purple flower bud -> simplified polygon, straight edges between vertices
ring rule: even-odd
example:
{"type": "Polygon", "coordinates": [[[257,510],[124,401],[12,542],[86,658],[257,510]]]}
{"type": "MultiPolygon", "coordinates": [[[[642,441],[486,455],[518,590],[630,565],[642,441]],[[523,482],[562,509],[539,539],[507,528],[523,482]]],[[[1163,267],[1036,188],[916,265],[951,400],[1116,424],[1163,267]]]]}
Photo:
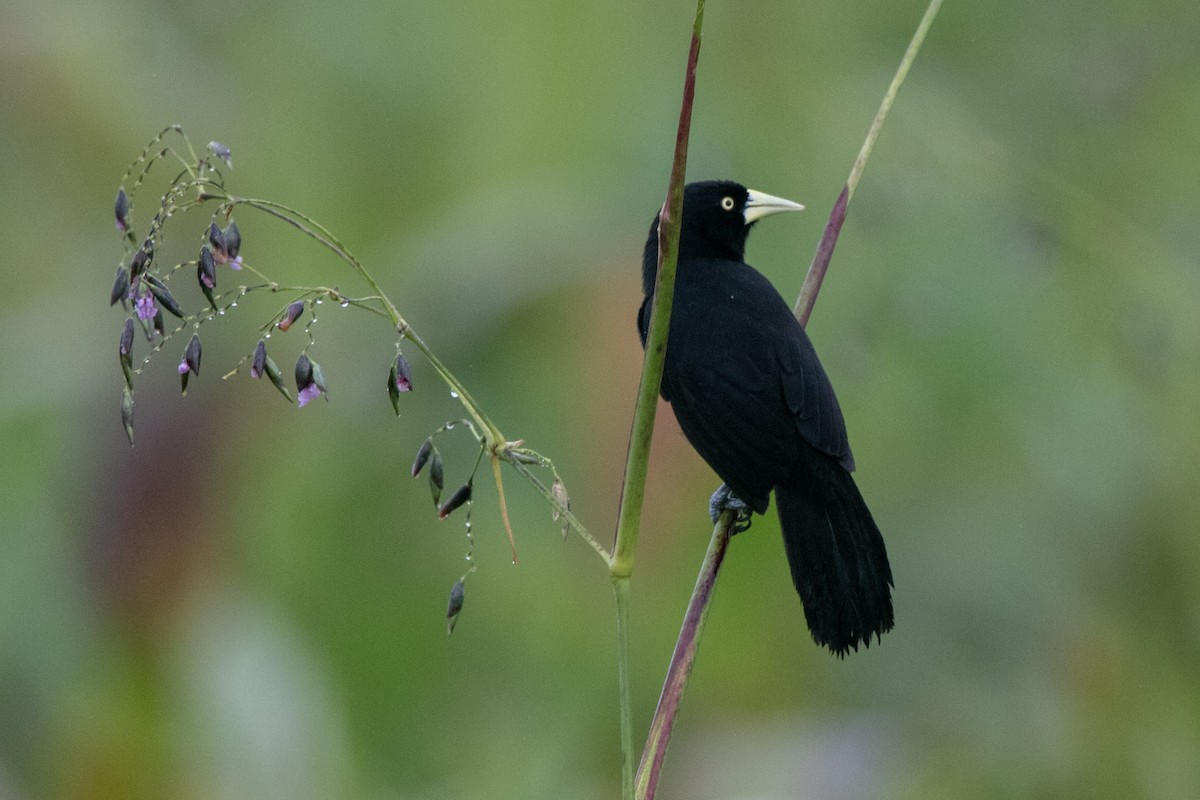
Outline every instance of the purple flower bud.
{"type": "Polygon", "coordinates": [[[428,461],[433,450],[433,442],[431,436],[423,442],[418,451],[414,460],[411,471],[414,478],[418,476],[428,461]]]}
{"type": "Polygon", "coordinates": [[[283,318],[277,323],[277,327],[282,331],[286,332],[292,325],[303,313],[306,306],[305,302],[301,300],[297,300],[286,307],[283,318]]]}
{"type": "Polygon", "coordinates": [[[387,387],[389,397],[395,412],[399,417],[400,411],[400,393],[411,391],[411,370],[407,361],[401,353],[397,353],[397,356],[390,369],[387,387]]]}
{"type": "Polygon", "coordinates": [[[221,143],[215,140],[208,143],[208,147],[211,153],[216,157],[220,159],[230,168],[232,168],[231,153],[228,147],[221,143]]]}
{"type": "Polygon", "coordinates": [[[115,304],[119,300],[124,301],[127,295],[129,287],[129,272],[122,266],[118,266],[116,274],[116,278],[110,294],[110,306],[115,304]]]}
{"type": "Polygon", "coordinates": [[[305,389],[313,383],[312,372],[312,363],[309,357],[303,352],[297,360],[294,373],[297,390],[301,391],[305,389]]]}
{"type": "Polygon", "coordinates": [[[297,398],[298,406],[302,408],[309,402],[320,395],[320,390],[314,382],[298,392],[297,398]]]}
{"type": "Polygon", "coordinates": [[[464,579],[460,578],[453,586],[450,594],[447,612],[447,635],[452,634],[454,628],[458,617],[462,609],[465,597],[464,579]]]}
{"type": "Polygon", "coordinates": [[[210,290],[215,288],[216,278],[216,266],[212,252],[208,246],[204,246],[201,250],[197,263],[198,267],[198,279],[202,286],[210,290]]]}
{"type": "MultiPolygon", "coordinates": [[[[186,376],[189,372],[189,367],[185,357],[185,359],[181,361],[177,367],[177,372],[181,375],[186,376]]],[[[186,390],[186,381],[184,386],[186,390]]]]}
{"type": "Polygon", "coordinates": [[[250,372],[251,376],[257,379],[261,378],[265,368],[267,359],[265,340],[260,339],[255,348],[252,360],[250,372]]]}
{"type": "Polygon", "coordinates": [[[457,489],[438,509],[438,519],[444,519],[454,511],[466,503],[471,499],[472,485],[468,482],[457,489]]]}
{"type": "Polygon", "coordinates": [[[118,231],[123,232],[128,231],[129,199],[123,187],[121,187],[118,192],[115,203],[115,211],[116,227],[118,231]]]}
{"type": "Polygon", "coordinates": [[[226,251],[230,260],[236,260],[239,256],[241,240],[240,232],[235,222],[231,221],[229,225],[223,232],[226,251]]]}
{"type": "Polygon", "coordinates": [[[327,393],[323,374],[319,365],[305,354],[302,353],[297,361],[295,372],[295,377],[298,393],[298,407],[303,407],[309,402],[322,394],[327,393]]]}
{"type": "Polygon", "coordinates": [[[398,353],[395,362],[395,380],[397,391],[402,392],[408,392],[412,390],[411,377],[411,367],[402,353],[398,353]]]}
{"type": "Polygon", "coordinates": [[[199,376],[200,363],[202,350],[201,346],[201,342],[198,334],[193,334],[186,348],[183,365],[193,373],[199,376]]]}
{"type": "Polygon", "coordinates": [[[228,256],[225,239],[221,230],[215,222],[211,222],[209,232],[209,241],[215,260],[217,264],[225,264],[228,260],[228,256]]]}

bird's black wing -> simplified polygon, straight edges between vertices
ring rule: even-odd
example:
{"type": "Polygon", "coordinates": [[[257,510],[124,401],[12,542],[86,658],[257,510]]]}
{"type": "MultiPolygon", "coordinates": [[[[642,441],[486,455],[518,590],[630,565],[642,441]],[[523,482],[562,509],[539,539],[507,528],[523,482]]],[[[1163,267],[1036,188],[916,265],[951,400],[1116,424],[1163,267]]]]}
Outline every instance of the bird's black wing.
{"type": "Polygon", "coordinates": [[[759,274],[739,262],[689,260],[687,279],[678,282],[662,386],[662,396],[670,402],[686,438],[735,494],[757,512],[765,511],[771,489],[788,476],[802,446],[780,379],[780,368],[773,344],[780,318],[765,308],[772,296],[787,315],[786,304],[759,274]],[[763,286],[771,293],[763,297],[763,286]]]}
{"type": "Polygon", "coordinates": [[[842,413],[832,386],[803,327],[789,313],[793,325],[788,325],[786,334],[775,339],[776,351],[784,395],[789,409],[793,415],[797,429],[804,440],[814,448],[837,459],[844,469],[852,472],[855,466],[842,413]]]}

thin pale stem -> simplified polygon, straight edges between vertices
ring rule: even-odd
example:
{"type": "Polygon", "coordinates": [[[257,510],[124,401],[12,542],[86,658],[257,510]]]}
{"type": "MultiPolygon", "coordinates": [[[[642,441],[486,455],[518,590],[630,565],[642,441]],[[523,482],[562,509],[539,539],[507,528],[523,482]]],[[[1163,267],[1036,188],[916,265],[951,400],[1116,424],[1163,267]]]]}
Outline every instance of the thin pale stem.
{"type": "Polygon", "coordinates": [[[802,324],[806,326],[822,284],[849,205],[887,116],[937,14],[943,0],[931,0],[905,52],[881,103],[853,165],[847,180],[835,203],[794,308],[795,315],[802,324]]]}
{"type": "Polygon", "coordinates": [[[503,486],[500,458],[494,451],[490,456],[490,460],[497,489],[502,520],[510,543],[513,564],[519,563],[511,523],[509,518],[506,499],[503,486]]]}
{"type": "Polygon", "coordinates": [[[588,530],[574,515],[532,471],[527,464],[514,457],[510,454],[505,457],[509,464],[529,482],[553,507],[558,514],[608,563],[611,559],[611,555],[607,548],[596,539],[588,530]]]}
{"type": "MultiPolygon", "coordinates": [[[[620,697],[624,699],[631,697],[632,691],[631,661],[629,652],[630,622],[630,577],[618,577],[613,579],[614,598],[616,603],[617,621],[618,680],[620,697]]],[[[626,800],[634,800],[633,724],[631,702],[621,702],[620,707],[620,732],[622,753],[629,755],[622,760],[622,797],[626,800]]]]}

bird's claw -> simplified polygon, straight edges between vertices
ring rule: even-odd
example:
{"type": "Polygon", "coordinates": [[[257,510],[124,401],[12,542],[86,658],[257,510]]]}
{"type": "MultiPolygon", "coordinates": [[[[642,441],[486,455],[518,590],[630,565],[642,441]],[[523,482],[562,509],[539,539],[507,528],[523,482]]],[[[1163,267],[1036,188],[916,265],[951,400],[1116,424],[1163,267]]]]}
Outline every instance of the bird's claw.
{"type": "Polygon", "coordinates": [[[740,533],[750,528],[752,511],[746,504],[734,495],[726,484],[722,484],[712,495],[709,502],[709,512],[711,520],[716,524],[722,512],[728,510],[735,512],[735,521],[731,531],[734,534],[740,533]]]}

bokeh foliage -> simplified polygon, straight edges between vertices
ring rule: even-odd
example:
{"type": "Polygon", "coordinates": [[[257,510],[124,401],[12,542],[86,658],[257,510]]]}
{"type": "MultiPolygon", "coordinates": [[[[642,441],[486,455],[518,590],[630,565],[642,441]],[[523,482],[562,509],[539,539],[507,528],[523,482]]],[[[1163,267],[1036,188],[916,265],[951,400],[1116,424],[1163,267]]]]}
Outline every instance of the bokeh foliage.
{"type": "MultiPolygon", "coordinates": [[[[123,166],[161,125],[180,121],[200,143],[216,137],[233,148],[235,191],[278,199],[318,217],[352,248],[506,432],[553,456],[591,530],[611,531],[640,354],[634,329],[640,248],[666,182],[691,5],[532,3],[499,4],[37,3],[0,1],[0,209],[8,222],[0,330],[0,795],[20,797],[614,797],[619,765],[610,589],[599,560],[573,536],[563,544],[539,497],[509,480],[521,565],[513,569],[492,491],[481,481],[475,509],[476,563],[458,630],[447,641],[442,613],[466,545],[458,519],[435,520],[425,485],[406,471],[423,437],[460,411],[420,362],[399,421],[382,390],[393,338],[368,316],[328,307],[315,331],[333,400],[296,411],[264,385],[216,377],[251,348],[270,310],[251,305],[205,339],[205,374],[179,399],[171,350],[139,384],[138,447],[129,450],[117,418],[119,316],[103,305],[120,252],[109,209],[123,166]]],[[[860,466],[858,480],[887,537],[897,580],[897,627],[882,644],[839,663],[809,643],[770,517],[733,542],[660,797],[1182,797],[1200,794],[1200,465],[1200,281],[1198,277],[1200,19],[1188,3],[1160,1],[1114,6],[1018,3],[946,4],[893,111],[852,208],[809,329],[838,390],[860,466]]],[[[807,203],[813,214],[759,227],[747,255],[791,297],[922,3],[708,4],[691,149],[691,177],[726,177],[807,203]]],[[[656,445],[634,595],[635,710],[647,721],[708,533],[704,504],[716,481],[664,414],[656,445]]],[[[308,282],[350,282],[338,262],[275,222],[241,216],[246,258],[308,282]]],[[[474,456],[447,445],[448,483],[474,456]]],[[[172,242],[192,258],[186,224],[172,242]]]]}

